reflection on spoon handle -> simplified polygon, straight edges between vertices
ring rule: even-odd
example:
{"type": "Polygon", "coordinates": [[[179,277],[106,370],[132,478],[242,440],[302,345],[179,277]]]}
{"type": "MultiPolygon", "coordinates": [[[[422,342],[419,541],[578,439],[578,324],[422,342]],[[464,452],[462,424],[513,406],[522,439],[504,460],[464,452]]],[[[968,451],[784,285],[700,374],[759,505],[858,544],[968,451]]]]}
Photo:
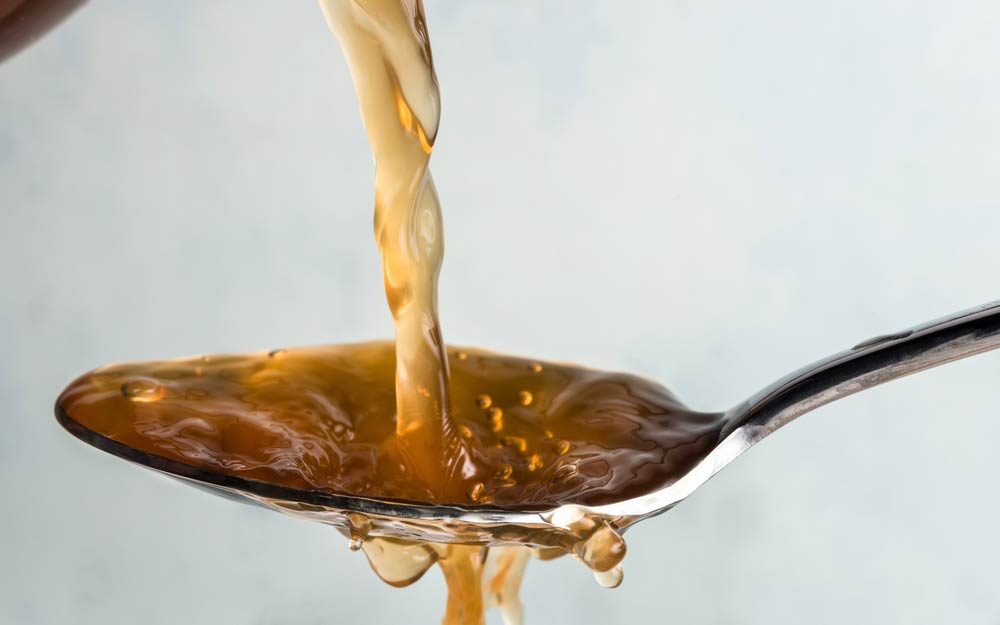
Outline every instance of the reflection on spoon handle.
{"type": "Polygon", "coordinates": [[[0,63],[4,60],[40,38],[87,0],[0,0],[0,63]]]}
{"type": "Polygon", "coordinates": [[[750,399],[727,413],[728,423],[723,433],[723,438],[738,429],[743,430],[745,449],[804,413],[841,398],[910,374],[973,355],[1000,348],[1000,301],[996,301],[903,331],[866,340],[850,349],[817,362],[785,377],[764,389],[750,399]]]}

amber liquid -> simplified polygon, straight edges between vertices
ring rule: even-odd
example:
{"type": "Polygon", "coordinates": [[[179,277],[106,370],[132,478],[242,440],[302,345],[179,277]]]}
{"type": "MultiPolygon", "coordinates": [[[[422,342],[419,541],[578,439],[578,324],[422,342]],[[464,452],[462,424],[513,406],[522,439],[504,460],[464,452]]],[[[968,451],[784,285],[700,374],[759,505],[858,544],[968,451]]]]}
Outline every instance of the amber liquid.
{"type": "MultiPolygon", "coordinates": [[[[79,378],[58,399],[60,418],[74,433],[99,446],[107,440],[131,452],[125,456],[162,469],[170,462],[233,478],[306,491],[389,500],[520,510],[547,510],[567,504],[602,505],[636,497],[667,486],[694,466],[717,443],[721,425],[715,417],[686,410],[664,387],[643,378],[464,349],[445,350],[437,313],[437,278],[443,255],[441,212],[428,165],[437,132],[439,111],[438,92],[421,0],[320,0],[321,6],[347,57],[376,165],[375,232],[381,254],[386,296],[395,323],[396,342],[279,350],[245,356],[215,356],[104,367],[79,378]]],[[[415,543],[366,534],[364,516],[349,514],[351,549],[363,549],[377,575],[394,586],[411,584],[436,562],[450,587],[445,624],[480,625],[487,606],[499,606],[507,625],[520,623],[519,585],[529,553],[526,547],[415,543]]],[[[612,587],[621,582],[625,542],[608,521],[568,508],[558,542],[534,554],[543,560],[569,552],[592,570],[600,583],[612,587]]]]}
{"type": "Polygon", "coordinates": [[[428,166],[439,122],[439,93],[421,0],[320,0],[320,5],[348,61],[375,164],[375,233],[381,256],[386,298],[395,323],[396,339],[395,400],[398,447],[407,465],[433,492],[455,494],[460,487],[452,479],[464,470],[465,449],[451,418],[448,368],[437,311],[437,281],[444,250],[444,235],[438,198],[428,166]]]}
{"type": "MultiPolygon", "coordinates": [[[[62,417],[98,436],[158,458],[221,474],[295,489],[394,500],[515,509],[548,509],[565,504],[600,505],[638,496],[668,485],[702,459],[718,440],[721,423],[715,418],[685,409],[664,387],[643,378],[466,349],[447,350],[452,374],[452,420],[468,452],[454,497],[436,493],[408,465],[395,429],[395,353],[393,343],[378,343],[278,350],[251,355],[223,355],[102,367],[75,380],[57,400],[62,417]]],[[[445,624],[482,623],[483,596],[503,610],[509,624],[520,611],[517,588],[528,555],[527,548],[418,544],[368,537],[359,529],[352,545],[363,548],[377,574],[395,586],[414,582],[434,563],[440,564],[450,588],[445,624]]],[[[548,557],[568,551],[594,570],[601,582],[612,587],[620,582],[624,544],[613,527],[583,516],[566,525],[568,542],[541,555],[548,557]]]]}
{"type": "Polygon", "coordinates": [[[245,356],[217,356],[103,367],[76,380],[58,400],[65,415],[91,431],[149,454],[228,475],[300,489],[381,499],[523,509],[548,509],[561,504],[600,505],[644,494],[665,485],[699,461],[718,439],[718,421],[687,410],[664,387],[641,377],[499,355],[477,350],[447,350],[452,372],[452,418],[472,460],[456,478],[458,496],[438,496],[407,465],[395,432],[394,351],[392,342],[375,343],[281,350],[245,356]]]}

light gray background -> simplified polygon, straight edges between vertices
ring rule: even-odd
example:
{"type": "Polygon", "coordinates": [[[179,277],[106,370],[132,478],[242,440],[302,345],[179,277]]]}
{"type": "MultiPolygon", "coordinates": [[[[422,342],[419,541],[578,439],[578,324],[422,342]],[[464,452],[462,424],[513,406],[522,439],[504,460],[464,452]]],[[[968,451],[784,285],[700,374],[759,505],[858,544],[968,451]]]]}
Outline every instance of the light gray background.
{"type": "MultiPolygon", "coordinates": [[[[697,408],[726,408],[790,370],[869,337],[999,297],[997,236],[1000,231],[1000,9],[990,1],[799,1],[426,1],[443,96],[442,130],[432,163],[444,209],[448,246],[441,282],[442,327],[451,342],[641,372],[664,382],[697,408]]],[[[437,572],[405,591],[384,586],[335,531],[209,497],[88,448],[61,431],[50,414],[55,396],[75,375],[105,362],[390,336],[371,231],[372,169],[346,68],[314,2],[94,1],[52,35],[0,67],[0,495],[0,622],[15,624],[297,624],[439,622],[444,590],[437,572]]],[[[755,448],[675,510],[630,532],[625,586],[604,591],[572,560],[530,565],[525,594],[529,623],[1000,623],[997,457],[1000,353],[912,377],[817,411],[755,448]]]]}

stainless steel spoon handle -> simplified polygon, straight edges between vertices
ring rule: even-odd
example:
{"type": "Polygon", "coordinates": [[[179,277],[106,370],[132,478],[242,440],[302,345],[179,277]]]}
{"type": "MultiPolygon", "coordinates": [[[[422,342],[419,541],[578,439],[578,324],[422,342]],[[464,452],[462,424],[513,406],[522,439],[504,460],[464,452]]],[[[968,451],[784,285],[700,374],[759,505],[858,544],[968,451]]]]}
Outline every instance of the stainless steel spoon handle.
{"type": "Polygon", "coordinates": [[[779,428],[805,413],[835,400],[913,373],[1000,347],[1000,300],[971,309],[900,332],[876,337],[862,342],[847,351],[836,354],[797,371],[777,381],[727,413],[727,425],[723,432],[723,438],[739,429],[745,432],[744,444],[749,447],[779,428]]]}

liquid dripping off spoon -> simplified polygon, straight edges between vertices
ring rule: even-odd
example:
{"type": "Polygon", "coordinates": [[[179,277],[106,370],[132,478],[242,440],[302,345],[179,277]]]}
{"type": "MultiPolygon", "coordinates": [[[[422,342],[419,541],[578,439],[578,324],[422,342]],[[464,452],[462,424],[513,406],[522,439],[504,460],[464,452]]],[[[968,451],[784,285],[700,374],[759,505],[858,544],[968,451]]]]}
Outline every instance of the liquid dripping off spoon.
{"type": "MultiPolygon", "coordinates": [[[[394,345],[387,342],[291,349],[245,356],[228,355],[106,366],[71,383],[59,400],[60,413],[89,433],[138,452],[233,478],[334,496],[353,496],[381,500],[514,510],[544,510],[567,504],[600,506],[657,490],[688,471],[717,442],[722,425],[718,417],[687,410],[668,390],[642,377],[550,363],[536,369],[537,361],[476,350],[451,350],[453,419],[468,447],[468,460],[454,494],[428,498],[422,479],[409,469],[395,444],[394,345]],[[531,392],[534,401],[526,407],[520,397],[531,392]]],[[[360,522],[354,528],[359,537],[368,533],[360,522]]]]}
{"type": "Polygon", "coordinates": [[[385,342],[269,351],[249,356],[217,355],[166,361],[107,366],[79,378],[60,397],[57,410],[64,425],[82,439],[115,454],[184,478],[211,483],[288,513],[342,526],[352,549],[364,551],[381,577],[393,586],[413,583],[435,562],[445,569],[453,595],[449,615],[494,604],[512,615],[518,612],[516,572],[527,560],[508,554],[497,569],[512,571],[499,582],[470,564],[476,559],[466,550],[425,542],[437,530],[443,542],[469,542],[484,564],[491,561],[488,548],[513,543],[545,548],[548,556],[570,554],[596,573],[601,584],[617,586],[625,547],[618,529],[580,506],[600,506],[655,491],[689,471],[716,443],[723,425],[718,416],[689,411],[659,384],[635,376],[494,354],[469,348],[448,351],[452,372],[452,419],[465,440],[469,456],[456,495],[428,499],[425,483],[408,468],[395,443],[394,344],[385,342]],[[450,536],[430,519],[425,528],[414,525],[419,519],[395,523],[381,515],[350,511],[344,499],[422,504],[531,513],[556,509],[548,528],[501,523],[481,535],[450,536]],[[468,603],[473,582],[494,589],[485,602],[468,603]]]}
{"type": "MultiPolygon", "coordinates": [[[[380,435],[391,439],[393,345],[375,344],[277,351],[255,356],[219,356],[105,367],[83,376],[68,387],[57,401],[56,414],[66,430],[96,447],[225,496],[258,504],[289,515],[343,527],[354,548],[380,538],[404,544],[433,542],[488,546],[522,544],[542,561],[569,553],[593,569],[599,582],[612,587],[621,581],[622,530],[677,504],[744,451],[799,416],[826,403],[912,373],[1000,347],[1000,303],[993,303],[940,319],[878,341],[868,341],[784,377],[725,414],[689,412],[661,387],[641,378],[465,350],[451,351],[459,426],[488,444],[481,469],[495,477],[478,489],[480,502],[520,483],[523,492],[509,502],[534,496],[526,507],[407,500],[407,473],[391,468],[391,446],[379,448],[380,435]],[[524,455],[556,439],[563,441],[542,458],[551,462],[534,488],[524,488],[534,475],[524,455]],[[489,410],[504,404],[509,410],[502,424],[512,430],[517,444],[505,445],[503,431],[495,432],[489,410]],[[641,460],[644,454],[660,444],[663,456],[647,466],[641,460]],[[358,486],[341,493],[336,485],[359,479],[358,486]],[[521,400],[525,389],[533,395],[529,414],[521,400]],[[587,461],[605,472],[580,468],[587,461]]],[[[385,576],[396,583],[416,579],[416,575],[385,576]]]]}

